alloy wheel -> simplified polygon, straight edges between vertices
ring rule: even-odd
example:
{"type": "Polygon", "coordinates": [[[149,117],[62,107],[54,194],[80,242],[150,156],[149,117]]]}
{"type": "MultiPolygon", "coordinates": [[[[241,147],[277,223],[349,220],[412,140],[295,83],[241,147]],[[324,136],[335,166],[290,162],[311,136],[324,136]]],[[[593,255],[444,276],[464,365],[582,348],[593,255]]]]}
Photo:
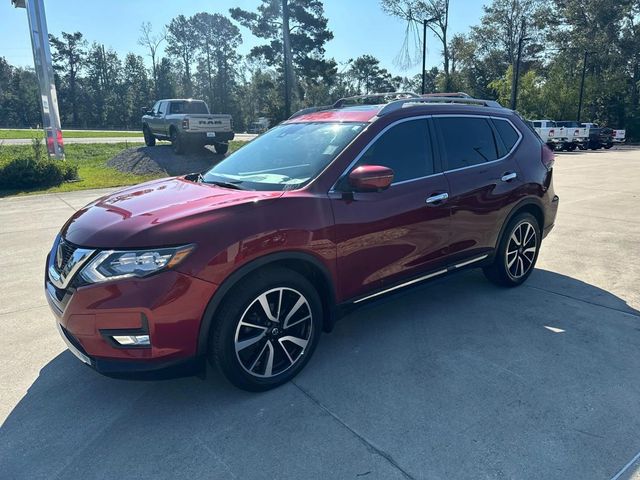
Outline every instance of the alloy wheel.
{"type": "Polygon", "coordinates": [[[272,378],[290,369],[302,359],[310,343],[313,330],[312,312],[309,303],[302,293],[292,288],[281,287],[266,291],[253,300],[242,315],[235,331],[234,342],[236,356],[243,369],[252,376],[263,378],[272,378]]]}
{"type": "Polygon", "coordinates": [[[536,254],[538,241],[535,227],[527,221],[523,221],[516,226],[509,239],[506,251],[505,261],[507,270],[510,276],[514,279],[518,279],[524,276],[531,268],[534,262],[536,254]]]}

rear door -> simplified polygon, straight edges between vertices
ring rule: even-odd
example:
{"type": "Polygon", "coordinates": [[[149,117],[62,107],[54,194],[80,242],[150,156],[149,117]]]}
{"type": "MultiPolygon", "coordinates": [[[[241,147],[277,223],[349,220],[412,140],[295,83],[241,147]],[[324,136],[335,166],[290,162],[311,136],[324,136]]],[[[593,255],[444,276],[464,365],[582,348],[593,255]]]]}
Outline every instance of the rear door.
{"type": "Polygon", "coordinates": [[[509,212],[522,194],[523,183],[520,170],[516,161],[517,149],[522,136],[512,123],[502,118],[457,115],[453,116],[434,116],[434,122],[450,192],[449,206],[451,210],[451,220],[449,250],[452,264],[481,260],[490,254],[496,245],[500,230],[509,212]]]}
{"type": "Polygon", "coordinates": [[[388,127],[377,136],[345,174],[331,194],[335,223],[340,289],[344,298],[352,298],[403,282],[446,265],[450,208],[446,200],[432,201],[439,195],[448,194],[448,184],[434,155],[427,117],[400,121],[388,127]],[[394,169],[394,182],[386,191],[350,194],[346,174],[361,165],[380,165],[394,169]]]}

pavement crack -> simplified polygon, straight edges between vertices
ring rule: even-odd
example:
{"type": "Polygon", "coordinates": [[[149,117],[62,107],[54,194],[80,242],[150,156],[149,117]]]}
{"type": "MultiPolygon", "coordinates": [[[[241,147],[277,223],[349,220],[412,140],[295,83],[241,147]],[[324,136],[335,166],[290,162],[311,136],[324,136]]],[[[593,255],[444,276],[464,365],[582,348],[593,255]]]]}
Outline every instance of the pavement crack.
{"type": "Polygon", "coordinates": [[[63,198],[59,195],[56,194],[55,196],[73,210],[74,212],[77,211],[77,208],[74,207],[63,198]]]}
{"type": "MultiPolygon", "coordinates": [[[[614,311],[629,315],[640,319],[640,314],[633,311],[617,308],[605,305],[600,303],[594,302],[580,298],[574,296],[561,293],[555,291],[532,285],[525,284],[524,286],[530,288],[536,289],[542,291],[556,295],[574,300],[614,311]]],[[[630,306],[629,309],[633,309],[630,306]]]]}
{"type": "Polygon", "coordinates": [[[290,382],[312,402],[350,432],[371,452],[381,457],[402,474],[406,478],[410,480],[416,480],[415,478],[399,465],[397,461],[388,453],[377,447],[351,427],[309,392],[295,382],[290,382]]]}

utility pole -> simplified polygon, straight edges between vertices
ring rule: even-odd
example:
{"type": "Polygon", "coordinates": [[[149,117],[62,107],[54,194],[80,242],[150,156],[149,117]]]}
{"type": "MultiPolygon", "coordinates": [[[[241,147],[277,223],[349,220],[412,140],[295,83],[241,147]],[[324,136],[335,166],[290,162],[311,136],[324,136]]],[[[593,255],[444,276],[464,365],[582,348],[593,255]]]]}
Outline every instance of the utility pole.
{"type": "Polygon", "coordinates": [[[43,0],[11,0],[12,5],[18,8],[26,8],[30,31],[34,61],[35,71],[38,79],[41,97],[43,127],[45,134],[47,148],[49,155],[64,161],[64,149],[54,76],[51,54],[50,50],[46,17],[43,0]]]}
{"type": "Polygon", "coordinates": [[[437,19],[435,17],[433,18],[423,20],[423,53],[422,58],[422,81],[421,94],[424,95],[426,86],[426,58],[427,52],[426,48],[427,40],[427,29],[428,23],[429,23],[437,19]]]}
{"type": "Polygon", "coordinates": [[[529,38],[524,36],[525,29],[526,25],[523,17],[522,22],[521,31],[521,35],[518,42],[518,48],[515,68],[513,73],[511,89],[511,103],[510,107],[512,110],[516,110],[517,104],[518,89],[520,69],[522,50],[524,41],[529,40],[529,38]]]}
{"type": "Polygon", "coordinates": [[[283,32],[283,47],[284,69],[285,108],[285,115],[288,119],[291,115],[292,92],[293,84],[292,80],[293,78],[291,53],[290,32],[290,16],[288,0],[282,0],[282,12],[283,20],[282,24],[283,32]]]}
{"type": "Polygon", "coordinates": [[[583,100],[584,86],[586,71],[588,55],[594,52],[585,51],[584,54],[582,74],[581,80],[578,109],[577,116],[577,122],[580,123],[581,115],[583,100]]]}

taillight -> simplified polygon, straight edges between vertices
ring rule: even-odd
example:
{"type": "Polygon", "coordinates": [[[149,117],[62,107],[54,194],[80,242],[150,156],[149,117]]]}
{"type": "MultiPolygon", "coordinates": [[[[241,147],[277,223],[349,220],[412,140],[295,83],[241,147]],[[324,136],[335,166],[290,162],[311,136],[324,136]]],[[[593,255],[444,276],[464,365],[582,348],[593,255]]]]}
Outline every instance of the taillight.
{"type": "Polygon", "coordinates": [[[188,130],[189,128],[189,120],[188,118],[184,118],[182,122],[182,127],[184,130],[188,130]]]}
{"type": "Polygon", "coordinates": [[[574,136],[576,136],[576,137],[580,135],[580,133],[578,129],[577,128],[574,132],[574,136]]]}
{"type": "Polygon", "coordinates": [[[544,166],[549,170],[552,168],[555,160],[555,155],[553,151],[546,145],[542,145],[541,160],[544,166]]]}
{"type": "Polygon", "coordinates": [[[549,137],[554,137],[555,133],[556,132],[552,129],[550,129],[549,132],[549,137]]]}

